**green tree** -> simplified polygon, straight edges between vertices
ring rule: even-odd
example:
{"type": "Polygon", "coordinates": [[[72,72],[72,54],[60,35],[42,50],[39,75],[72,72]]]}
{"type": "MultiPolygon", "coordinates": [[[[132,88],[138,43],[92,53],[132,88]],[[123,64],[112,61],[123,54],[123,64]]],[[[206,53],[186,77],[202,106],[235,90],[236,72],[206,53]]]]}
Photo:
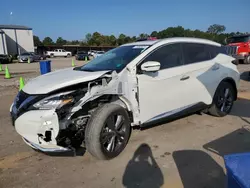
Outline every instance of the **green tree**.
{"type": "Polygon", "coordinates": [[[126,35],[122,34],[120,34],[117,40],[118,45],[121,45],[125,43],[125,41],[126,35]]]}
{"type": "Polygon", "coordinates": [[[98,32],[94,32],[89,42],[89,43],[93,45],[100,46],[102,43],[101,44],[102,40],[102,35],[98,32]]]}
{"type": "Polygon", "coordinates": [[[150,36],[153,37],[157,37],[158,33],[157,31],[153,31],[150,36]]]}
{"type": "Polygon", "coordinates": [[[80,44],[80,41],[78,40],[73,40],[71,41],[67,41],[66,45],[67,44],[70,45],[76,45],[80,44]]]}
{"type": "Polygon", "coordinates": [[[56,41],[56,45],[64,45],[68,42],[61,37],[58,37],[56,41]]]}
{"type": "Polygon", "coordinates": [[[147,38],[149,35],[145,33],[141,33],[139,36],[139,38],[144,39],[142,38],[147,38]]]}
{"type": "Polygon", "coordinates": [[[109,45],[111,45],[116,46],[117,40],[115,36],[114,35],[110,35],[112,36],[109,36],[109,45]]]}
{"type": "Polygon", "coordinates": [[[88,42],[90,41],[92,37],[91,33],[87,33],[85,37],[86,43],[90,43],[88,42]]]}
{"type": "Polygon", "coordinates": [[[34,35],[33,37],[34,45],[34,46],[38,46],[42,45],[42,43],[39,38],[39,37],[34,35]]]}
{"type": "Polygon", "coordinates": [[[209,27],[207,31],[208,33],[217,35],[223,33],[226,29],[227,28],[223,25],[218,24],[214,24],[210,26],[209,27]]]}
{"type": "Polygon", "coordinates": [[[45,37],[43,41],[43,45],[53,45],[54,44],[53,40],[49,37],[45,37]]]}
{"type": "Polygon", "coordinates": [[[134,36],[131,38],[132,42],[133,42],[137,40],[136,36],[134,36]]]}

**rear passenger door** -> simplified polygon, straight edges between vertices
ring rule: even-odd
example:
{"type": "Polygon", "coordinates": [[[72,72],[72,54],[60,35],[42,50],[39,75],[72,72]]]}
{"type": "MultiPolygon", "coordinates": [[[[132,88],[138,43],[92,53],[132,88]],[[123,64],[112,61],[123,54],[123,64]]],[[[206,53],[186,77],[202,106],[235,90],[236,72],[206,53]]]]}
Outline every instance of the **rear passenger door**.
{"type": "Polygon", "coordinates": [[[216,62],[216,58],[214,57],[213,50],[219,47],[210,45],[198,43],[182,43],[182,47],[184,56],[184,66],[186,70],[185,74],[189,79],[189,85],[190,83],[188,94],[192,95],[197,103],[204,103],[207,105],[212,104],[213,96],[218,85],[220,80],[220,64],[216,62]]]}

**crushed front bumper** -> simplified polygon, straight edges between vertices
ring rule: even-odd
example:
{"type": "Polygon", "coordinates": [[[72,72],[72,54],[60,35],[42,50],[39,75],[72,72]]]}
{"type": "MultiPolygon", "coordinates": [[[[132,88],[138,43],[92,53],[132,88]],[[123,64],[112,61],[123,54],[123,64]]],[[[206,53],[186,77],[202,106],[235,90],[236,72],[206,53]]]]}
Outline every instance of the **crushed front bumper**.
{"type": "Polygon", "coordinates": [[[29,145],[31,147],[38,150],[45,152],[64,152],[69,151],[72,149],[62,147],[57,145],[57,143],[56,138],[59,132],[59,124],[58,117],[55,111],[53,110],[32,110],[26,112],[13,121],[17,133],[21,135],[25,143],[29,145]]]}
{"type": "Polygon", "coordinates": [[[56,145],[52,145],[51,143],[51,145],[43,146],[33,143],[24,138],[23,137],[24,142],[31,147],[40,151],[45,152],[62,152],[71,151],[71,149],[62,147],[56,145]]]}

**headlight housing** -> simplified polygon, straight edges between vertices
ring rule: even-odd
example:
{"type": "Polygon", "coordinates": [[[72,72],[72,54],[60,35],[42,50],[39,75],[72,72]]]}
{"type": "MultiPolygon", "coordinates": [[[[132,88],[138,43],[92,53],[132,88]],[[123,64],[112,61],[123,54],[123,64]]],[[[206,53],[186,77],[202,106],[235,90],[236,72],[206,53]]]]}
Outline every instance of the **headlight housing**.
{"type": "Polygon", "coordinates": [[[59,109],[64,106],[68,104],[70,104],[74,103],[74,97],[71,95],[72,91],[71,92],[67,92],[54,95],[51,96],[43,99],[40,101],[34,104],[33,107],[37,109],[46,110],[55,109],[59,109]]]}

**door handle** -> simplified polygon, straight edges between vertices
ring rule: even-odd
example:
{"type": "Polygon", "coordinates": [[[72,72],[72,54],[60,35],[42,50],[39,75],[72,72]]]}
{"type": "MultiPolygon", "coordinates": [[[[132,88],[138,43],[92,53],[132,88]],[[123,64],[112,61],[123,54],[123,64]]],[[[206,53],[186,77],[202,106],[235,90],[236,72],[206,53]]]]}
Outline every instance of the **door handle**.
{"type": "Polygon", "coordinates": [[[217,70],[221,67],[217,64],[213,66],[212,69],[213,70],[217,70]]]}
{"type": "Polygon", "coordinates": [[[184,76],[179,80],[183,81],[186,80],[190,78],[189,76],[184,76]]]}

